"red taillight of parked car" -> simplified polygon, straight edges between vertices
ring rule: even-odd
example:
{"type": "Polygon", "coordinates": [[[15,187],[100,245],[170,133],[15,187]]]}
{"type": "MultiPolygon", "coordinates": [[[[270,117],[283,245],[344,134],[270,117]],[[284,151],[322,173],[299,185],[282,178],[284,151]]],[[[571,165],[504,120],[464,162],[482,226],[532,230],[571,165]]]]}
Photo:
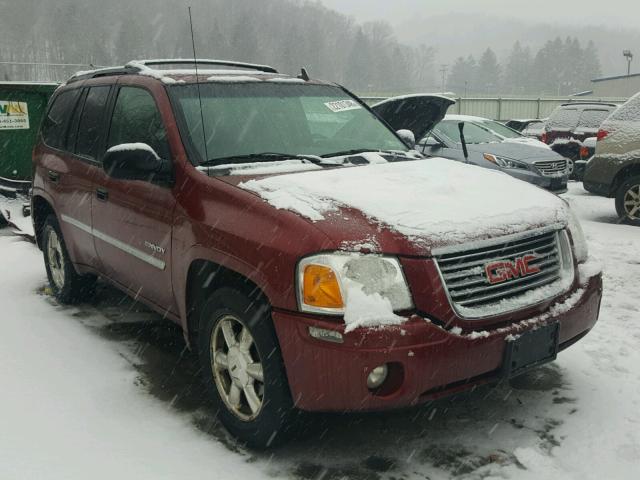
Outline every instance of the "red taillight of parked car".
{"type": "Polygon", "coordinates": [[[541,135],[540,139],[543,143],[547,144],[548,136],[546,132],[543,132],[541,135]]]}
{"type": "Polygon", "coordinates": [[[587,159],[590,155],[590,152],[588,147],[582,146],[580,149],[580,159],[585,160],[583,159],[587,159]]]}
{"type": "Polygon", "coordinates": [[[605,130],[601,129],[600,129],[597,134],[597,141],[600,141],[606,138],[609,134],[609,132],[605,130]]]}

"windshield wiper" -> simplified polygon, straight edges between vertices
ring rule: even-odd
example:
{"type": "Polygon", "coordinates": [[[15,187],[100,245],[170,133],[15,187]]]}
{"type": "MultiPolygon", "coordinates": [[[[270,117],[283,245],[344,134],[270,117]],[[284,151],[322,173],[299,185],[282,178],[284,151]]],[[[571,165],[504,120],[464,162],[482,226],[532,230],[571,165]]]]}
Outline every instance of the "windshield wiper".
{"type": "Polygon", "coordinates": [[[200,166],[217,166],[232,163],[241,163],[250,160],[266,161],[283,160],[306,160],[317,165],[334,165],[327,162],[321,157],[312,155],[279,153],[275,152],[265,152],[261,153],[256,153],[224,157],[211,159],[201,163],[200,166]]]}
{"type": "MultiPolygon", "coordinates": [[[[328,158],[353,156],[364,153],[376,153],[382,155],[391,155],[395,157],[400,157],[404,159],[416,159],[412,157],[406,152],[395,150],[369,149],[352,149],[323,155],[320,157],[324,158],[328,158]]],[[[365,157],[362,161],[357,161],[349,160],[350,163],[355,164],[362,164],[369,163],[365,157]]]]}
{"type": "Polygon", "coordinates": [[[351,150],[346,150],[332,153],[328,154],[321,155],[322,158],[330,158],[342,156],[356,155],[358,154],[370,152],[377,153],[382,152],[382,150],[372,149],[349,149],[351,150]]]}

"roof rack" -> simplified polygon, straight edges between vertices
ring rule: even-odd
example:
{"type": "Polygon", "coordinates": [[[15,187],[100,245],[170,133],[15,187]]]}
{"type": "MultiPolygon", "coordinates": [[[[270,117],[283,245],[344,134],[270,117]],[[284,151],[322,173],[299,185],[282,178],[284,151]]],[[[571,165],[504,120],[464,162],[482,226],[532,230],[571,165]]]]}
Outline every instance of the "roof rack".
{"type": "Polygon", "coordinates": [[[604,102],[593,100],[595,101],[589,101],[581,100],[579,101],[569,101],[571,102],[561,104],[561,106],[571,106],[590,105],[607,106],[616,107],[619,105],[612,103],[604,102]]]}
{"type": "Polygon", "coordinates": [[[200,59],[155,59],[153,60],[137,60],[131,63],[134,63],[144,65],[148,67],[152,66],[171,65],[209,65],[233,67],[256,70],[264,72],[277,74],[278,72],[275,68],[265,65],[232,61],[224,60],[200,59]]]}
{"type": "Polygon", "coordinates": [[[210,65],[232,67],[261,71],[261,72],[278,74],[278,72],[275,68],[265,65],[247,63],[222,60],[197,59],[197,61],[193,59],[155,59],[153,60],[138,60],[132,61],[124,66],[103,68],[90,71],[79,72],[70,78],[67,83],[71,83],[83,80],[106,76],[135,74],[141,72],[146,68],[151,70],[153,66],[172,65],[210,65]]]}
{"type": "Polygon", "coordinates": [[[112,67],[99,69],[91,71],[79,72],[72,76],[66,83],[71,83],[83,80],[101,77],[105,76],[120,75],[134,74],[139,72],[141,69],[129,66],[122,67],[112,67]]]}

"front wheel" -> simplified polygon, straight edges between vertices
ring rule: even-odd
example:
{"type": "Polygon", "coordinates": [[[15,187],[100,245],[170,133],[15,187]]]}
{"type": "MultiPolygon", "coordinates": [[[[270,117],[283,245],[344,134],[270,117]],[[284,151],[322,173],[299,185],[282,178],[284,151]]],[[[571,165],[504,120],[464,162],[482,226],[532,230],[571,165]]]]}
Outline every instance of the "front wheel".
{"type": "Polygon", "coordinates": [[[198,351],[206,386],[209,391],[218,410],[218,417],[226,428],[239,439],[252,447],[263,448],[282,443],[291,432],[295,414],[278,342],[272,325],[269,306],[263,301],[253,299],[234,289],[224,288],[215,292],[200,310],[200,318],[198,334],[198,351]]]}
{"type": "Polygon", "coordinates": [[[96,278],[90,275],[79,275],[71,262],[62,234],[55,216],[49,215],[45,221],[42,237],[42,244],[45,266],[50,286],[54,295],[58,301],[64,304],[70,304],[79,302],[88,298],[93,294],[96,278]]]}
{"type": "Polygon", "coordinates": [[[640,176],[635,176],[623,182],[616,194],[616,210],[619,216],[622,221],[631,225],[640,226],[640,176]]]}

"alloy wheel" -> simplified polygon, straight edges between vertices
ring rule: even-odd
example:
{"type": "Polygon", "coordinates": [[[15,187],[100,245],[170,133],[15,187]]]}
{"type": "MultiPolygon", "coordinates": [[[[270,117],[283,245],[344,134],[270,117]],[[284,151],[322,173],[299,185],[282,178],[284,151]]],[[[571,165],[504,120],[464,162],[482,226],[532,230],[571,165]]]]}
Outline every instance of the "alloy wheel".
{"type": "Polygon", "coordinates": [[[243,421],[250,421],[257,417],[262,409],[264,400],[264,379],[263,366],[252,335],[246,325],[238,318],[232,315],[226,315],[218,321],[211,335],[211,365],[218,393],[230,412],[243,421]]]}
{"type": "Polygon", "coordinates": [[[64,288],[65,281],[64,260],[64,256],[60,240],[56,231],[52,230],[48,235],[47,248],[47,255],[51,277],[56,288],[60,290],[64,288]]]}
{"type": "Polygon", "coordinates": [[[573,174],[575,167],[574,161],[570,159],[567,159],[567,165],[566,170],[567,174],[569,177],[573,174]]]}
{"type": "Polygon", "coordinates": [[[624,198],[624,209],[629,219],[636,220],[640,220],[640,184],[630,186],[625,193],[624,198]]]}

